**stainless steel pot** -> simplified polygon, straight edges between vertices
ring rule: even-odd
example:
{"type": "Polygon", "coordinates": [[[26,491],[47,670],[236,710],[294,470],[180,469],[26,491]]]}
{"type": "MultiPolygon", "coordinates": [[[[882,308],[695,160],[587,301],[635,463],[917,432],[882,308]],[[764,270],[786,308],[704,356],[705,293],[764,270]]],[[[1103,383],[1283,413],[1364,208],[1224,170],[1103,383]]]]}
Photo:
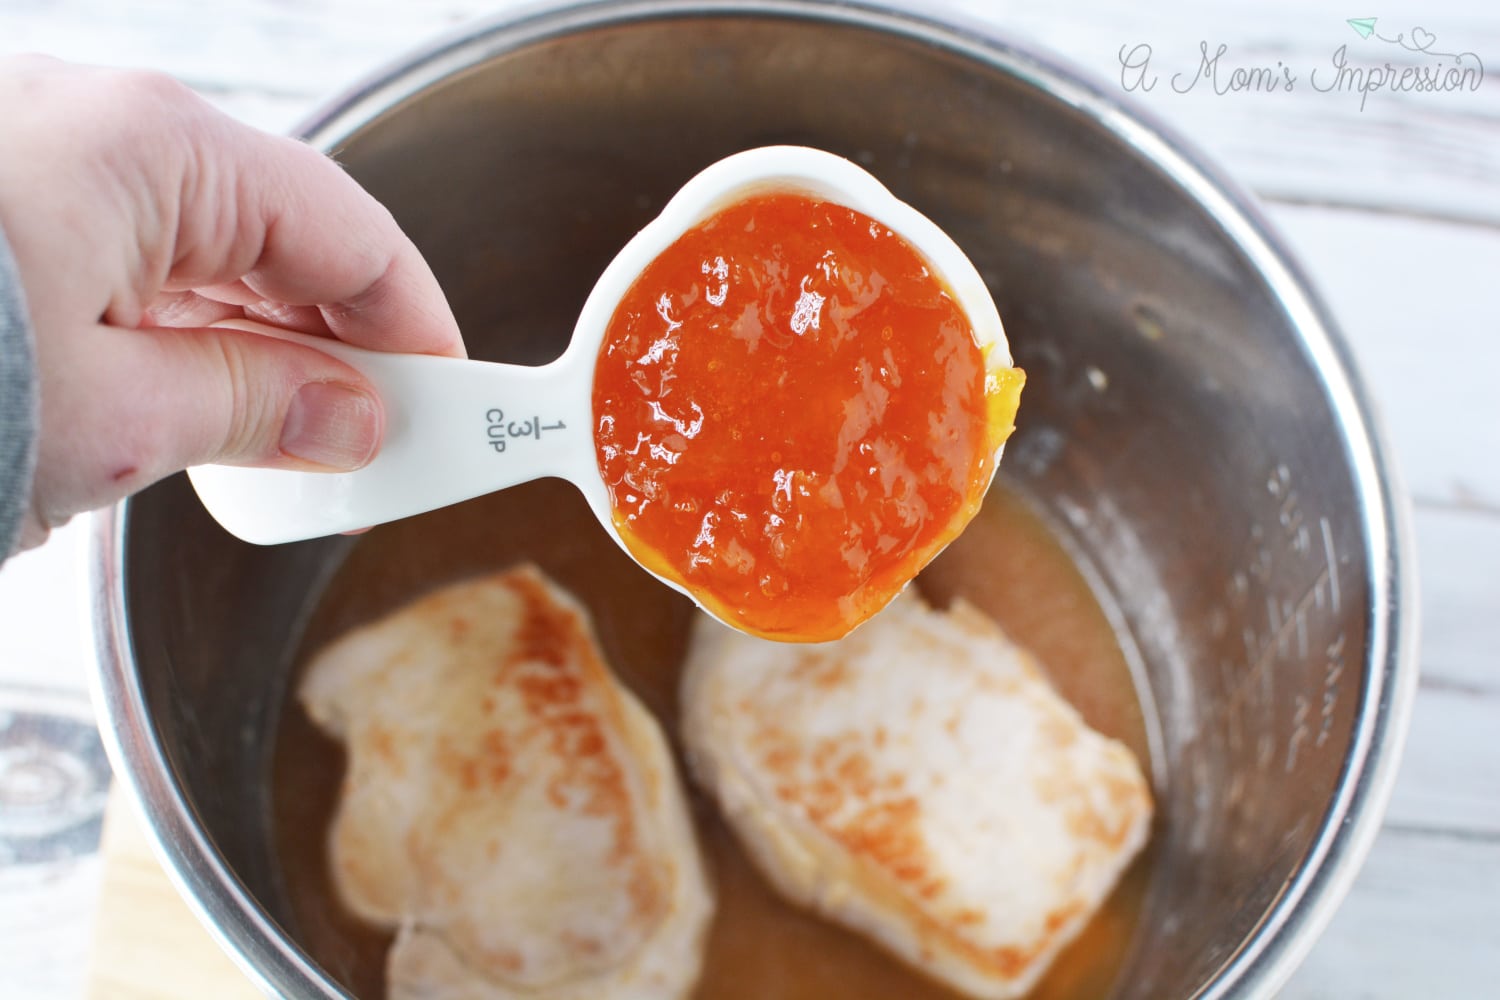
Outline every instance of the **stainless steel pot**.
{"type": "MultiPolygon", "coordinates": [[[[384,201],[430,258],[479,357],[537,363],[557,354],[595,274],[684,178],[725,153],[766,142],[811,143],[855,158],[956,237],[991,285],[1030,386],[1002,476],[1050,512],[1096,584],[1120,609],[1118,629],[1138,650],[1156,744],[1159,853],[1134,949],[1115,998],[1266,996],[1303,956],[1343,895],[1374,836],[1393,776],[1416,677],[1412,552],[1402,501],[1363,391],[1325,311],[1251,203],[1179,141],[1107,89],[1046,57],[978,30],[876,6],[785,0],[620,2],[515,14],[420,54],[342,98],[303,130],[384,201]]],[[[318,591],[355,541],[341,538],[268,549],[240,545],[214,527],[180,476],[149,489],[100,520],[94,575],[102,709],[116,767],[143,808],[173,877],[228,950],[269,991],[294,996],[345,996],[290,935],[268,813],[270,752],[296,643],[318,591]]]]}

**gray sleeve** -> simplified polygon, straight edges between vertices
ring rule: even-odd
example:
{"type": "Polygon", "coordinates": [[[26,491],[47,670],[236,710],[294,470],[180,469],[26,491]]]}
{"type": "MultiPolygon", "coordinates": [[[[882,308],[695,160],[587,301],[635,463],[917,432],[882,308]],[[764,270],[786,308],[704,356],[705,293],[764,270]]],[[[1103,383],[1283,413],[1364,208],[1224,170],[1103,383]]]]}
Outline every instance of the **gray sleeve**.
{"type": "Polygon", "coordinates": [[[36,437],[39,423],[38,400],[33,344],[20,278],[4,234],[0,230],[0,563],[4,560],[16,547],[22,518],[28,507],[36,456],[36,437]]]}

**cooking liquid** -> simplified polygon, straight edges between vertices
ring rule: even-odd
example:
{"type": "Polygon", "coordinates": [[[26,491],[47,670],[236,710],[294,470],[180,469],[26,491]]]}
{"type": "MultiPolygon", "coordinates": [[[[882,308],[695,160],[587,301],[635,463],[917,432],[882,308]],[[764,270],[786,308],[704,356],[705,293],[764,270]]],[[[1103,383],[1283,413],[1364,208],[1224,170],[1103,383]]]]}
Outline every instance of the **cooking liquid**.
{"type": "MultiPolygon", "coordinates": [[[[356,543],[308,622],[290,690],[294,692],[308,661],[319,648],[348,629],[382,615],[433,586],[530,560],[589,607],[605,658],[663,724],[675,747],[678,673],[695,611],[686,599],[653,581],[605,536],[574,489],[548,479],[375,529],[356,543]]],[[[1099,601],[1062,546],[1028,505],[997,482],[971,526],[916,581],[927,598],[940,606],[959,593],[997,620],[1017,642],[1035,652],[1056,686],[1093,727],[1126,743],[1150,774],[1146,727],[1127,661],[1099,601]]],[[[863,938],[784,902],[753,868],[710,802],[688,783],[699,839],[718,896],[697,1000],[954,1000],[957,994],[927,979],[863,938]]],[[[338,902],[327,862],[327,843],[345,763],[340,745],[316,729],[292,697],[285,705],[273,763],[272,806],[284,900],[283,912],[274,914],[318,963],[362,1000],[383,999],[385,953],[393,936],[350,915],[338,902]]],[[[1030,997],[1034,1000],[1106,996],[1134,937],[1151,863],[1149,846],[1080,938],[1065,950],[1030,997]]]]}

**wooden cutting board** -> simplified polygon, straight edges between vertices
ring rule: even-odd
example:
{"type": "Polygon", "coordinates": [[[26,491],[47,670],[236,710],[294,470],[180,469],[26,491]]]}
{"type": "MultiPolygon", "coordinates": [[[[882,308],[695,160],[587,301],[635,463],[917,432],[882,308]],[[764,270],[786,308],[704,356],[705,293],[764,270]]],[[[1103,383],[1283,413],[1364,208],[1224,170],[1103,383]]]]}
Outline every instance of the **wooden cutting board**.
{"type": "Polygon", "coordinates": [[[91,1000],[259,1000],[262,994],[220,948],[180,896],[156,859],[136,812],[116,782],[107,807],[100,848],[103,863],[100,896],[85,995],[91,1000]]]}

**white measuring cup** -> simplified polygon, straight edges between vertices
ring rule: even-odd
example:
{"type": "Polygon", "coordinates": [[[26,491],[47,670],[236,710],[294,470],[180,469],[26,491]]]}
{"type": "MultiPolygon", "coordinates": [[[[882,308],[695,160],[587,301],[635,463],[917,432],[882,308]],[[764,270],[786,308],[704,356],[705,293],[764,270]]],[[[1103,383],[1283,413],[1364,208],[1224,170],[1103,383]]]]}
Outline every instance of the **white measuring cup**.
{"type": "MultiPolygon", "coordinates": [[[[891,229],[914,247],[948,288],[969,321],[991,372],[1012,364],[996,305],[972,263],[940,228],[892,194],[866,170],[837,155],[805,147],[768,146],[737,153],[711,165],[688,181],[655,219],[630,240],[602,273],[583,306],[568,348],[556,361],[537,367],[375,351],[246,321],[219,324],[308,345],[351,365],[372,382],[385,406],[385,435],[376,457],[361,470],[335,473],[198,465],[187,472],[205,507],[225,529],[245,541],[260,544],[283,543],[367,527],[431,510],[542,477],[567,479],[581,491],[599,522],[629,552],[615,527],[610,497],[596,460],[592,395],[594,370],[606,330],[619,303],[644,268],[686,232],[737,201],[759,193],[799,193],[855,209],[891,229]]],[[[674,581],[663,580],[675,589],[692,595],[674,581]]]]}

